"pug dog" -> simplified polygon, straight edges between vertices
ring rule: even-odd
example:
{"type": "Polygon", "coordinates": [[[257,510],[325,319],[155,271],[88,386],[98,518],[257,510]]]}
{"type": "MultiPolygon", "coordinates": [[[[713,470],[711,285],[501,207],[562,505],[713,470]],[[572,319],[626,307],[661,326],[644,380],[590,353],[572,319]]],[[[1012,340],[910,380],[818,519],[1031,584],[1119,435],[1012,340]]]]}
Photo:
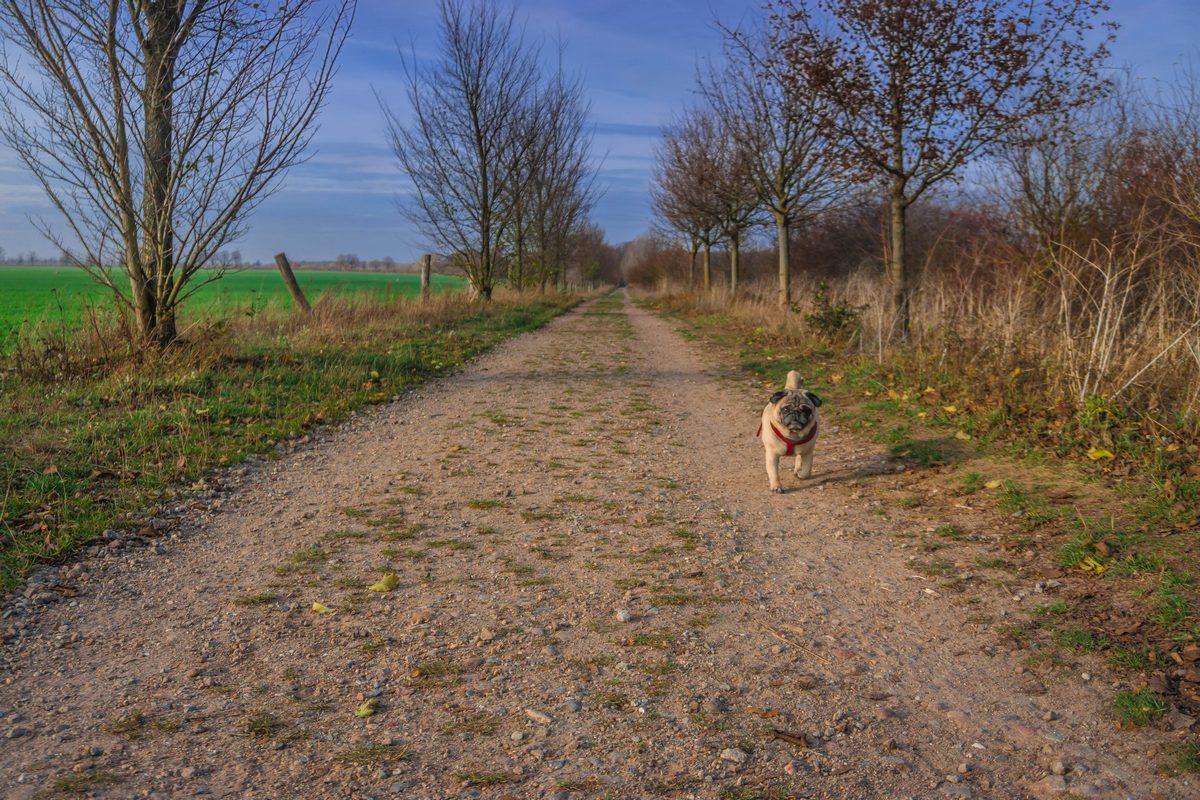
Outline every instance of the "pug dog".
{"type": "Polygon", "coordinates": [[[785,390],[774,393],[762,413],[758,435],[764,445],[766,466],[771,491],[779,493],[783,492],[779,478],[779,459],[784,456],[796,456],[794,475],[801,479],[808,479],[811,475],[813,463],[813,453],[819,426],[819,415],[817,409],[821,404],[820,398],[812,392],[800,390],[801,375],[792,370],[788,374],[785,390]]]}

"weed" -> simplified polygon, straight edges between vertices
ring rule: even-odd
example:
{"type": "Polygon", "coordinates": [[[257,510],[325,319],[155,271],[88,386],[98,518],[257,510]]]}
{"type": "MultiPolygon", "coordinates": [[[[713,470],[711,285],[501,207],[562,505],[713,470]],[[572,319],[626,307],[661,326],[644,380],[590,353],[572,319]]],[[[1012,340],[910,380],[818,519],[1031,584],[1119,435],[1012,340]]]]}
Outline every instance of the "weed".
{"type": "Polygon", "coordinates": [[[984,488],[985,482],[982,475],[977,472],[968,472],[961,477],[961,485],[960,494],[965,495],[970,495],[979,491],[984,488]]]}
{"type": "Polygon", "coordinates": [[[1107,644],[1107,638],[1084,628],[1070,627],[1055,632],[1053,636],[1055,642],[1062,647],[1077,652],[1091,652],[1104,648],[1107,644]]]}
{"type": "Polygon", "coordinates": [[[1152,663],[1145,654],[1131,649],[1118,647],[1111,650],[1106,657],[1106,662],[1111,666],[1122,669],[1140,672],[1149,671],[1152,667],[1152,663]]]}
{"type": "Polygon", "coordinates": [[[506,784],[514,781],[514,777],[510,773],[499,771],[479,771],[461,770],[454,772],[454,776],[466,787],[483,786],[490,786],[506,784]]]}
{"type": "Polygon", "coordinates": [[[449,724],[442,729],[443,734],[489,735],[496,732],[502,722],[502,718],[493,714],[481,713],[465,717],[449,724]]]}
{"type": "Polygon", "coordinates": [[[951,524],[946,524],[935,529],[934,534],[940,537],[956,541],[961,541],[967,539],[967,534],[958,526],[951,524]]]}
{"type": "Polygon", "coordinates": [[[276,566],[275,574],[279,576],[285,576],[299,573],[303,574],[315,572],[316,566],[328,560],[329,556],[327,552],[318,545],[313,545],[290,553],[282,564],[276,566]]]}
{"type": "Polygon", "coordinates": [[[683,541],[683,546],[685,550],[695,550],[700,540],[700,536],[696,532],[686,528],[677,528],[671,532],[671,535],[683,541]]]}
{"type": "Polygon", "coordinates": [[[410,749],[390,745],[370,743],[357,745],[342,751],[334,756],[334,760],[343,764],[358,766],[368,766],[400,760],[406,760],[411,757],[412,753],[410,749]]]}
{"type": "Polygon", "coordinates": [[[1036,604],[1032,612],[1036,616],[1046,617],[1049,616],[1057,616],[1067,614],[1071,611],[1071,605],[1065,600],[1061,599],[1057,599],[1049,603],[1036,604]]]}
{"type": "Polygon", "coordinates": [[[1020,624],[1006,623],[997,626],[995,629],[997,634],[1003,638],[1011,640],[1015,642],[1023,642],[1028,640],[1030,636],[1030,631],[1020,624]]]}
{"type": "Polygon", "coordinates": [[[1136,692],[1126,691],[1117,692],[1113,698],[1113,709],[1118,721],[1122,726],[1137,727],[1145,725],[1167,714],[1167,707],[1160,696],[1147,689],[1136,692]]]}
{"type": "Polygon", "coordinates": [[[233,601],[235,605],[246,607],[254,606],[267,605],[273,603],[279,599],[277,594],[269,592],[259,592],[261,593],[250,594],[237,598],[233,601]]]}
{"type": "Polygon", "coordinates": [[[1164,575],[1160,585],[1155,594],[1155,604],[1151,617],[1153,621],[1172,631],[1177,630],[1195,617],[1184,591],[1193,585],[1194,579],[1190,574],[1174,571],[1164,575]]]}
{"type": "Polygon", "coordinates": [[[392,527],[382,533],[381,538],[386,541],[405,541],[414,539],[422,531],[427,527],[422,523],[411,523],[398,526],[392,527]]]}
{"type": "Polygon", "coordinates": [[[419,662],[410,673],[410,677],[420,686],[427,688],[456,685],[459,681],[462,669],[459,665],[447,660],[437,659],[431,659],[419,662]]]}
{"type": "Polygon", "coordinates": [[[342,507],[337,509],[344,515],[353,519],[363,519],[369,516],[370,511],[354,507],[342,507]]]}
{"type": "Polygon", "coordinates": [[[261,738],[270,737],[282,727],[282,723],[272,715],[263,711],[257,711],[247,716],[242,722],[242,732],[247,735],[261,738]]]}
{"type": "Polygon", "coordinates": [[[1163,766],[1163,771],[1173,775],[1200,772],[1200,741],[1185,741],[1177,744],[1172,750],[1170,758],[1163,766]]]}
{"type": "Polygon", "coordinates": [[[467,502],[467,506],[473,509],[485,510],[488,509],[502,508],[507,507],[505,503],[501,501],[492,499],[473,499],[467,502]]]}
{"type": "Polygon", "coordinates": [[[361,644],[360,649],[365,657],[371,657],[388,643],[388,638],[384,636],[377,636],[369,639],[361,644]]]}
{"type": "Polygon", "coordinates": [[[552,512],[544,511],[527,510],[519,512],[521,517],[525,522],[541,521],[554,519],[558,516],[552,512]]]}
{"type": "Polygon", "coordinates": [[[953,563],[946,560],[937,559],[927,562],[923,562],[914,560],[909,562],[908,567],[917,572],[932,577],[944,577],[950,575],[953,571],[953,563]]]}
{"type": "Polygon", "coordinates": [[[140,739],[144,734],[149,719],[140,711],[132,711],[105,724],[103,728],[106,732],[133,741],[140,739]]]}
{"type": "Polygon", "coordinates": [[[339,529],[326,533],[323,537],[324,540],[331,541],[338,541],[350,539],[362,539],[367,536],[367,532],[351,529],[339,529]]]}
{"type": "Polygon", "coordinates": [[[57,791],[69,794],[85,795],[93,791],[97,786],[116,783],[118,779],[114,773],[104,770],[88,770],[83,772],[59,776],[52,781],[52,785],[57,791]]]}
{"type": "Polygon", "coordinates": [[[1002,558],[992,558],[976,557],[975,562],[976,567],[983,569],[989,569],[1009,571],[1013,571],[1013,566],[1006,560],[1002,558]]]}
{"type": "Polygon", "coordinates": [[[623,642],[624,645],[630,647],[647,647],[657,649],[666,649],[670,644],[673,638],[670,634],[662,632],[642,632],[634,635],[623,642]]]}

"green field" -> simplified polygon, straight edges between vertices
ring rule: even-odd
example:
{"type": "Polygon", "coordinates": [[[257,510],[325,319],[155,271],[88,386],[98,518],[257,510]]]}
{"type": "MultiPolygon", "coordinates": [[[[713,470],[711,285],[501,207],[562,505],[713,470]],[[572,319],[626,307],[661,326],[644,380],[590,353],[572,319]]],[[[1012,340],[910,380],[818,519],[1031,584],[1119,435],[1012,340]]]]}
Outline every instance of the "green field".
{"type": "MultiPolygon", "coordinates": [[[[0,267],[0,344],[16,329],[41,323],[73,325],[89,305],[103,310],[112,306],[110,290],[96,283],[82,270],[74,267],[0,267]]],[[[251,269],[226,274],[219,280],[203,286],[186,302],[183,313],[203,316],[245,311],[259,311],[269,306],[290,307],[291,300],[278,272],[273,269],[251,269]]],[[[297,279],[311,303],[327,292],[369,292],[377,295],[414,296],[419,292],[419,276],[410,274],[315,271],[297,271],[297,279]]],[[[466,285],[463,279],[451,276],[433,275],[431,282],[433,292],[453,291],[466,285]]]]}

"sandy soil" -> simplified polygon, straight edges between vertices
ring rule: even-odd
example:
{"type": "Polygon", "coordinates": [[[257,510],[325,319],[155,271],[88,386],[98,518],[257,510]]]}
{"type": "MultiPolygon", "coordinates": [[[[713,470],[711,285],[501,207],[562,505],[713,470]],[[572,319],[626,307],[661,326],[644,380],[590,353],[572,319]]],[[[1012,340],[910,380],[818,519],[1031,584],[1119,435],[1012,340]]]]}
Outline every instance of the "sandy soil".
{"type": "MultiPolygon", "coordinates": [[[[1196,797],[1196,784],[1156,775],[1153,753],[1164,733],[1115,730],[1108,712],[1111,689],[1098,662],[1040,677],[982,618],[1014,618],[1029,601],[981,580],[960,594],[913,570],[902,533],[939,525],[918,509],[879,509],[878,492],[908,480],[879,448],[827,425],[817,445],[815,479],[801,486],[787,471],[783,496],[770,494],[754,429],[767,393],[675,333],[671,325],[624,302],[592,304],[500,348],[462,372],[315,437],[275,461],[257,462],[221,478],[159,529],[119,536],[75,563],[41,571],[4,609],[4,669],[0,700],[0,794],[16,799],[70,792],[106,797],[353,798],[547,797],[848,798],[1196,797]],[[387,572],[399,578],[392,592],[365,589],[387,572]]],[[[983,536],[937,554],[967,568],[987,547],[983,536]]]]}

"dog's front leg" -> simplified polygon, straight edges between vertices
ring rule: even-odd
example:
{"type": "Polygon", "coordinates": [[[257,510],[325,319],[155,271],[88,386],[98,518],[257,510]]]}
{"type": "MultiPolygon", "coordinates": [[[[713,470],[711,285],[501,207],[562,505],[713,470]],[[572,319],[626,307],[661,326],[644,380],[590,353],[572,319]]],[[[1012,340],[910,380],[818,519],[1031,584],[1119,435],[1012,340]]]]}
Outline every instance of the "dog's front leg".
{"type": "Polygon", "coordinates": [[[782,489],[779,478],[779,472],[778,468],[779,456],[768,448],[765,452],[766,468],[769,479],[771,492],[782,493],[782,489]]]}
{"type": "Polygon", "coordinates": [[[810,449],[797,456],[794,468],[794,474],[801,479],[808,479],[811,475],[813,463],[813,457],[814,451],[810,449]]]}

